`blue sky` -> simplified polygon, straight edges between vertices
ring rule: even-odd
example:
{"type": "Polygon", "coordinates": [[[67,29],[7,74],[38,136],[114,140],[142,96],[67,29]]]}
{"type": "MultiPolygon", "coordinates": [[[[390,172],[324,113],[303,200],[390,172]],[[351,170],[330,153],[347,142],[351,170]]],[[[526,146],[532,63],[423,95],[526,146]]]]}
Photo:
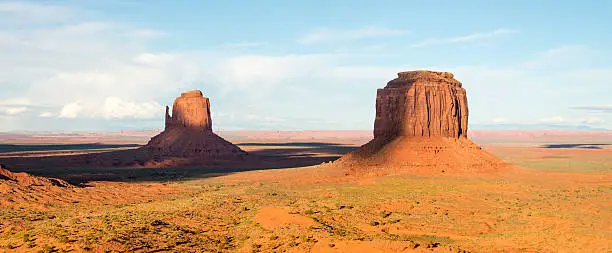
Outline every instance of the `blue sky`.
{"type": "Polygon", "coordinates": [[[110,131],[126,129],[160,129],[163,125],[163,108],[184,90],[200,89],[211,99],[214,127],[218,130],[253,129],[293,130],[306,129],[373,129],[376,89],[381,88],[401,70],[428,69],[453,72],[468,91],[471,129],[545,129],[554,128],[583,129],[612,129],[612,35],[608,26],[612,23],[612,3],[607,1],[360,1],[0,1],[0,94],[0,131],[110,131]]]}

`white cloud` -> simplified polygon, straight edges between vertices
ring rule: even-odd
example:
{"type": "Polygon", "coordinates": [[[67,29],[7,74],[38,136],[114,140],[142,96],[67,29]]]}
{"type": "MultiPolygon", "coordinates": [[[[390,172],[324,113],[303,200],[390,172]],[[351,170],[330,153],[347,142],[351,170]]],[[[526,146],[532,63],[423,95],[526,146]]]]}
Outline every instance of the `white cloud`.
{"type": "Polygon", "coordinates": [[[54,114],[50,112],[43,112],[39,114],[39,117],[44,118],[49,118],[54,117],[54,114]]]}
{"type": "Polygon", "coordinates": [[[76,102],[70,103],[63,106],[59,114],[60,119],[61,118],[76,118],[83,109],[83,108],[80,103],[81,102],[76,102]]]}
{"type": "Polygon", "coordinates": [[[157,103],[153,101],[138,103],[129,101],[125,101],[117,97],[110,97],[105,100],[103,110],[104,118],[111,119],[116,119],[133,118],[138,119],[159,118],[163,118],[164,107],[157,103]]]}
{"type": "Polygon", "coordinates": [[[0,114],[7,116],[15,116],[20,115],[29,110],[28,106],[30,105],[30,102],[28,98],[8,98],[10,99],[5,99],[0,101],[0,114]]]}
{"type": "Polygon", "coordinates": [[[139,104],[131,101],[148,101],[171,92],[175,92],[202,79],[202,73],[210,69],[199,61],[206,58],[198,53],[183,52],[183,54],[149,52],[137,38],[125,37],[126,33],[133,31],[138,34],[144,32],[118,23],[102,21],[72,22],[74,24],[47,25],[40,27],[26,25],[22,30],[0,30],[0,69],[4,70],[0,78],[1,87],[25,98],[7,100],[0,95],[0,105],[25,106],[41,117],[52,115],[67,118],[74,118],[83,116],[113,119],[127,118],[117,113],[109,114],[104,112],[105,105],[112,106],[113,99],[108,104],[105,98],[114,97],[125,99],[124,105],[130,109],[139,108],[145,110],[146,114],[136,114],[136,118],[144,118],[151,111],[149,102],[139,104]],[[52,110],[62,111],[56,114],[47,114],[52,110]]]}
{"type": "Polygon", "coordinates": [[[59,34],[80,35],[89,34],[93,34],[102,32],[107,31],[112,28],[113,28],[113,24],[106,22],[83,22],[72,25],[68,25],[54,31],[59,34]]]}
{"type": "MultiPolygon", "coordinates": [[[[579,46],[563,46],[538,55],[532,61],[540,63],[530,65],[520,62],[506,66],[495,66],[486,62],[477,66],[420,66],[395,64],[391,61],[401,58],[405,61],[405,56],[378,58],[363,54],[264,54],[240,55],[234,50],[223,51],[224,46],[214,47],[215,51],[180,51],[168,52],[151,50],[146,44],[167,33],[152,29],[135,27],[107,20],[78,19],[72,16],[73,20],[59,24],[45,23],[39,27],[9,22],[16,29],[0,30],[0,86],[12,93],[0,95],[18,97],[14,99],[0,98],[0,109],[26,107],[29,112],[12,118],[38,116],[37,120],[44,121],[46,117],[85,118],[118,122],[129,122],[134,119],[163,119],[163,108],[158,103],[170,103],[175,96],[186,89],[201,88],[213,101],[213,110],[224,126],[240,126],[246,129],[254,125],[292,128],[299,127],[331,127],[367,129],[372,126],[376,89],[382,87],[400,71],[423,68],[453,72],[457,78],[465,84],[470,100],[470,122],[490,123],[492,121],[503,122],[499,115],[518,121],[538,122],[552,112],[566,122],[601,124],[612,121],[604,115],[598,120],[584,110],[578,118],[563,111],[586,97],[594,105],[609,103],[609,82],[612,78],[610,68],[577,68],[566,71],[541,74],[540,70],[550,71],[550,66],[558,64],[558,60],[570,62],[574,59],[580,59],[587,52],[579,46]],[[569,96],[577,99],[568,101],[569,96]]],[[[344,42],[377,37],[404,35],[407,31],[372,27],[350,30],[319,29],[303,37],[301,43],[344,42]]],[[[429,44],[460,43],[475,42],[518,32],[514,30],[499,29],[494,31],[432,40],[429,44]]],[[[239,42],[227,44],[227,48],[239,48],[261,46],[261,42],[239,42]]],[[[27,121],[13,120],[14,128],[28,128],[27,121]]],[[[374,52],[384,50],[389,45],[375,44],[368,49],[374,52]]],[[[0,14],[0,23],[7,20],[5,12],[0,14]]],[[[81,10],[69,10],[73,15],[81,10]]]]}
{"type": "Polygon", "coordinates": [[[443,38],[431,38],[425,39],[416,43],[412,44],[411,47],[420,47],[432,45],[442,44],[446,44],[465,43],[478,41],[485,40],[500,36],[518,33],[518,30],[508,29],[498,29],[488,32],[480,33],[476,33],[465,35],[453,37],[443,38]]]}
{"type": "Polygon", "coordinates": [[[214,78],[218,80],[222,85],[222,89],[226,92],[237,89],[253,89],[253,88],[266,90],[282,83],[288,80],[294,80],[297,78],[308,76],[328,65],[325,59],[329,60],[327,55],[294,55],[278,56],[249,55],[243,56],[232,57],[222,61],[216,69],[214,78]]]}
{"type": "Polygon", "coordinates": [[[144,53],[137,55],[133,60],[137,63],[150,65],[157,66],[166,66],[171,63],[179,59],[180,55],[165,53],[144,53]]]}
{"type": "Polygon", "coordinates": [[[27,98],[10,98],[8,99],[0,100],[0,106],[26,106],[31,105],[30,100],[27,98]]]}
{"type": "Polygon", "coordinates": [[[58,21],[66,20],[73,15],[73,9],[60,5],[19,1],[9,1],[7,2],[0,2],[0,20],[7,20],[9,19],[14,22],[24,23],[58,21]]]}
{"type": "Polygon", "coordinates": [[[132,37],[146,39],[151,39],[163,37],[167,35],[167,33],[162,31],[151,29],[137,29],[125,33],[127,36],[132,37]]]}
{"type": "Polygon", "coordinates": [[[334,42],[349,41],[370,38],[385,37],[403,35],[408,33],[407,31],[398,29],[385,28],[373,26],[367,26],[362,28],[352,29],[339,29],[323,28],[312,31],[299,39],[298,42],[302,44],[311,44],[329,42],[334,42]]]}
{"type": "Polygon", "coordinates": [[[7,107],[9,108],[4,108],[4,113],[7,115],[18,115],[22,113],[27,111],[29,109],[26,107],[7,107]]]}

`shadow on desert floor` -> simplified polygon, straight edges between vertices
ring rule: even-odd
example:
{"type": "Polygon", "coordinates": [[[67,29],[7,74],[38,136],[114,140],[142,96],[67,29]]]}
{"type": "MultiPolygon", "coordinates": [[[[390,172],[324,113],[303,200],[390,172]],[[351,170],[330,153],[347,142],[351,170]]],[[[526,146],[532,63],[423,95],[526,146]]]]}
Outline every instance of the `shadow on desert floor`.
{"type": "Polygon", "coordinates": [[[284,158],[301,157],[307,157],[326,156],[331,159],[335,159],[358,148],[357,146],[331,143],[315,142],[292,142],[288,143],[243,143],[235,144],[251,153],[260,156],[272,156],[284,158]]]}
{"type": "Polygon", "coordinates": [[[599,143],[601,144],[591,143],[585,143],[575,144],[571,143],[573,144],[548,144],[540,146],[543,148],[555,149],[570,148],[591,149],[603,149],[605,145],[606,146],[612,145],[610,144],[605,144],[599,143]]]}
{"type": "Polygon", "coordinates": [[[0,153],[13,152],[25,152],[48,151],[56,151],[69,150],[73,151],[86,150],[111,149],[118,148],[132,148],[142,146],[138,144],[108,144],[92,143],[90,144],[63,144],[35,145],[27,144],[29,145],[13,144],[0,144],[0,153]]]}
{"type": "MultiPolygon", "coordinates": [[[[102,160],[106,161],[121,160],[144,164],[143,151],[138,149],[132,150],[112,151],[96,154],[62,155],[46,157],[21,157],[1,158],[0,162],[5,164],[15,172],[26,172],[33,175],[63,179],[72,184],[86,186],[88,182],[97,181],[128,182],[161,182],[181,180],[201,179],[245,171],[293,168],[311,166],[336,160],[346,153],[356,150],[357,146],[318,142],[293,142],[291,143],[248,143],[236,144],[249,153],[249,157],[243,161],[213,162],[201,165],[197,162],[193,162],[189,165],[161,166],[149,167],[145,165],[132,166],[125,163],[99,166],[89,162],[102,160]]],[[[81,144],[79,145],[49,145],[53,148],[75,147],[80,148],[94,147],[94,144],[81,144]]],[[[23,145],[27,146],[38,146],[34,148],[40,150],[39,145],[23,145]]],[[[16,145],[21,150],[29,148],[16,145]]]]}

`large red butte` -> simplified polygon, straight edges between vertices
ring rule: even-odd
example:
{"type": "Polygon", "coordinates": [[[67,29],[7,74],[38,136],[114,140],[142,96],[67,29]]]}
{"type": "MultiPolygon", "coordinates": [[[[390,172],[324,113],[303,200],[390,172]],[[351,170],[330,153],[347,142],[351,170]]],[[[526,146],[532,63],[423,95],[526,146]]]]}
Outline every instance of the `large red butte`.
{"type": "Polygon", "coordinates": [[[466,91],[462,88],[462,84],[454,78],[452,73],[427,71],[400,72],[397,78],[389,82],[385,88],[378,90],[376,104],[376,116],[374,128],[374,138],[381,137],[410,136],[421,136],[428,137],[437,136],[457,138],[462,137],[467,137],[468,119],[468,111],[466,91]]]}
{"type": "Polygon", "coordinates": [[[454,172],[478,172],[493,171],[504,163],[467,139],[468,123],[468,109],[466,92],[461,83],[455,79],[452,73],[422,70],[398,73],[398,78],[387,83],[386,87],[378,90],[376,102],[376,115],[374,127],[374,139],[357,150],[344,156],[335,163],[353,171],[390,170],[411,171],[428,173],[433,172],[439,173],[454,172]]]}

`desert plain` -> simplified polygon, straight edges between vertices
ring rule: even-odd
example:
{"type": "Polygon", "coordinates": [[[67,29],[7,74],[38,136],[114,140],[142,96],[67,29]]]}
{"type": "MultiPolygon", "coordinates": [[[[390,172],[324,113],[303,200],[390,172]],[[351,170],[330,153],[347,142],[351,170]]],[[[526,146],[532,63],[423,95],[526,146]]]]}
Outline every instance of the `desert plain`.
{"type": "Polygon", "coordinates": [[[612,252],[612,134],[608,131],[498,131],[470,130],[468,137],[485,150],[509,164],[502,170],[479,173],[370,170],[358,175],[341,172],[331,162],[372,139],[372,131],[218,131],[219,135],[245,151],[267,159],[265,167],[217,168],[186,167],[182,168],[99,167],[59,166],[41,163],[32,168],[31,163],[51,158],[134,149],[143,145],[159,131],[130,131],[111,133],[10,133],[0,134],[0,162],[9,165],[13,173],[1,176],[0,193],[0,252],[363,252],[612,252]],[[56,183],[45,178],[59,178],[56,183]]]}

